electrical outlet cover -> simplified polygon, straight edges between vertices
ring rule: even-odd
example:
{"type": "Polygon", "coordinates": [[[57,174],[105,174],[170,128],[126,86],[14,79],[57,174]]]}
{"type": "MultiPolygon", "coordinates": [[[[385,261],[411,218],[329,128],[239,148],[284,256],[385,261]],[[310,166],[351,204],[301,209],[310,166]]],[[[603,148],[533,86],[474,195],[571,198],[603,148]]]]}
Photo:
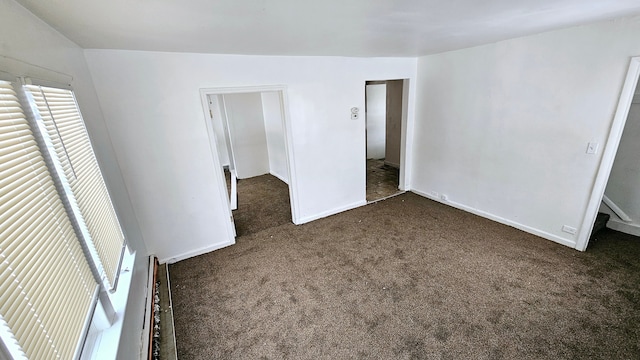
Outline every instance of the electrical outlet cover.
{"type": "Polygon", "coordinates": [[[564,232],[574,235],[576,234],[577,230],[576,228],[567,225],[563,225],[562,230],[564,232]]]}

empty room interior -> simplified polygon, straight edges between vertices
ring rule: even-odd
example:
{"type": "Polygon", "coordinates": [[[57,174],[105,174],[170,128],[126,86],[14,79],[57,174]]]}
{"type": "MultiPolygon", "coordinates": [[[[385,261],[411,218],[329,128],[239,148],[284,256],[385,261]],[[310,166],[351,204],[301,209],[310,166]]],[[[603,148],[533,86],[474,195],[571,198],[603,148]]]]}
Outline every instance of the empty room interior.
{"type": "Polygon", "coordinates": [[[201,1],[79,1],[0,0],[0,280],[0,359],[633,359],[640,358],[640,37],[640,2],[627,0],[427,1],[201,1]]]}

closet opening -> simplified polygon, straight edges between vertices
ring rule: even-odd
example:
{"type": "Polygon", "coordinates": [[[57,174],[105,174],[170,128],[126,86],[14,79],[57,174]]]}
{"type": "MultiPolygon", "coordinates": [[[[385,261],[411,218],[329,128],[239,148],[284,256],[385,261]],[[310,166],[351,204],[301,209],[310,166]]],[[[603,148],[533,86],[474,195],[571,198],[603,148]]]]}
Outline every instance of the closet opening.
{"type": "Polygon", "coordinates": [[[402,125],[403,119],[406,115],[406,103],[404,99],[405,80],[366,81],[365,86],[366,175],[366,202],[373,202],[402,193],[400,189],[401,165],[401,153],[403,130],[402,125]]]}
{"type": "Polygon", "coordinates": [[[277,87],[259,88],[221,89],[202,90],[208,118],[208,126],[212,150],[217,161],[216,165],[223,177],[221,190],[229,204],[230,217],[236,236],[243,236],[295,221],[295,200],[293,195],[289,148],[290,141],[287,130],[285,89],[277,87]]]}
{"type": "MultiPolygon", "coordinates": [[[[602,158],[596,177],[594,185],[579,233],[576,249],[585,251],[590,241],[596,239],[597,232],[605,227],[634,236],[640,236],[640,188],[636,179],[640,173],[640,163],[637,156],[640,132],[640,89],[638,85],[640,77],[640,57],[632,57],[630,64],[607,140],[603,149],[602,158]]],[[[599,146],[597,142],[590,142],[586,152],[597,154],[599,146]]]]}

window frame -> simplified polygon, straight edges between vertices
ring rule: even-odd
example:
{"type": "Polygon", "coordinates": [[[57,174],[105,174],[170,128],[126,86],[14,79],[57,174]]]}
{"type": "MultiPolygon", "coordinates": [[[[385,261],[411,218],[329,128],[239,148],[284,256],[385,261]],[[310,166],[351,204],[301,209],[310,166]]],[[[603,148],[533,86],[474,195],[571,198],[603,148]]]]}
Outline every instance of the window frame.
{"type": "Polygon", "coordinates": [[[101,284],[113,294],[117,289],[118,282],[125,254],[128,248],[128,242],[119,217],[113,203],[109,188],[97,158],[95,150],[87,129],[86,124],[72,86],[49,81],[24,77],[21,81],[21,94],[24,98],[24,105],[28,106],[27,116],[37,128],[38,135],[43,139],[43,147],[47,153],[45,160],[49,161],[50,171],[55,173],[55,178],[59,179],[60,187],[59,191],[69,203],[68,211],[77,224],[81,242],[85,243],[87,253],[100,276],[101,284]],[[108,198],[115,217],[116,222],[123,237],[123,241],[112,282],[109,281],[106,270],[98,253],[97,249],[69,181],[62,166],[59,158],[37,104],[28,86],[45,87],[70,91],[77,112],[85,132],[89,146],[97,164],[98,171],[106,189],[108,198]]]}
{"type": "MultiPolygon", "coordinates": [[[[96,334],[99,339],[102,333],[113,341],[113,335],[122,331],[122,321],[131,283],[131,272],[136,254],[129,248],[127,237],[117,212],[107,183],[102,171],[72,86],[67,84],[13,75],[12,73],[0,70],[0,80],[9,81],[18,97],[18,101],[32,132],[50,175],[65,209],[65,213],[71,223],[83,251],[84,259],[89,265],[93,279],[97,284],[79,341],[76,347],[74,358],[78,359],[87,357],[87,351],[92,352],[96,347],[96,334]],[[106,281],[101,268],[101,263],[93,244],[82,236],[87,229],[82,216],[77,218],[76,214],[81,214],[70,186],[55,152],[51,139],[47,139],[48,134],[44,122],[39,117],[37,107],[25,85],[36,85],[72,91],[72,96],[94,156],[110,202],[123,238],[123,242],[118,261],[112,286],[106,281]],[[120,275],[125,275],[118,287],[120,275]],[[116,314],[114,305],[118,306],[116,314]],[[100,269],[95,265],[100,264],[100,269]]],[[[9,359],[26,359],[25,353],[0,313],[0,360],[9,359]]]]}
{"type": "MultiPolygon", "coordinates": [[[[75,245],[80,252],[80,256],[84,263],[86,274],[95,286],[90,292],[90,299],[85,304],[87,312],[83,314],[79,313],[75,316],[84,318],[83,323],[79,330],[78,342],[74,346],[73,357],[77,359],[81,356],[90,326],[92,322],[103,285],[95,276],[91,260],[87,258],[82,242],[78,237],[72,218],[68,213],[65,198],[59,191],[59,184],[50,167],[51,163],[47,153],[42,148],[42,140],[39,133],[34,127],[34,120],[29,114],[25,106],[20,79],[0,70],[0,80],[8,84],[15,94],[15,102],[24,117],[24,121],[29,130],[37,149],[33,152],[45,171],[49,180],[42,180],[50,184],[49,190],[56,194],[53,204],[58,203],[57,207],[61,212],[56,215],[52,214],[47,216],[54,216],[54,220],[62,215],[63,223],[67,222],[67,228],[74,236],[68,240],[79,241],[75,245]]],[[[26,359],[26,352],[15,336],[14,332],[0,313],[0,359],[26,359]]],[[[47,207],[41,209],[48,214],[54,208],[47,207]]],[[[34,176],[30,173],[24,176],[34,176]]],[[[38,300],[46,303],[46,300],[38,300]]]]}

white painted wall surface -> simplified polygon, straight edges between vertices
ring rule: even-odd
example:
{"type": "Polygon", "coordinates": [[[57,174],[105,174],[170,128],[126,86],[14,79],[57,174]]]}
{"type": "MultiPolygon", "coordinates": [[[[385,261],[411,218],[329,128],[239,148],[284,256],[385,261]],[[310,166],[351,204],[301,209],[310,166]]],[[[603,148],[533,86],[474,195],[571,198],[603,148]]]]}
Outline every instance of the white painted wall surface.
{"type": "Polygon", "coordinates": [[[283,124],[283,113],[282,113],[280,96],[279,92],[263,92],[261,93],[268,151],[270,173],[288,184],[289,183],[288,174],[287,159],[285,139],[283,124]]]}
{"type": "Polygon", "coordinates": [[[605,195],[626,213],[633,221],[631,222],[624,222],[612,216],[612,221],[618,223],[616,230],[624,231],[636,235],[640,235],[640,99],[636,99],[631,106],[620,143],[605,191],[605,195]]]}
{"type": "Polygon", "coordinates": [[[367,159],[383,159],[385,156],[386,130],[386,84],[377,84],[373,85],[366,85],[366,133],[367,141],[366,145],[367,159]]]}
{"type": "MultiPolygon", "coordinates": [[[[136,216],[128,195],[128,190],[122,176],[109,134],[83,54],[83,50],[19,5],[10,0],[0,0],[0,70],[8,70],[17,63],[14,59],[73,76],[72,85],[97,157],[111,195],[117,213],[130,246],[136,251],[137,256],[133,272],[132,284],[123,327],[124,331],[118,351],[118,359],[138,359],[146,286],[146,263],[147,252],[136,216]]],[[[35,68],[34,72],[47,73],[35,68]]],[[[29,71],[25,75],[33,75],[29,71]]],[[[56,80],[54,74],[51,80],[56,80]]]]}
{"type": "Polygon", "coordinates": [[[587,142],[597,141],[602,149],[607,138],[631,56],[640,54],[640,18],[636,17],[555,31],[468,49],[418,58],[419,79],[415,129],[412,186],[414,190],[428,196],[446,193],[451,204],[512,225],[572,247],[578,237],[561,231],[563,224],[580,229],[601,157],[601,151],[596,155],[586,155],[587,142]]]}
{"type": "MultiPolygon", "coordinates": [[[[218,242],[229,241],[225,228],[227,204],[222,201],[218,189],[223,178],[216,176],[199,93],[201,88],[271,85],[286,85],[289,105],[288,113],[293,139],[294,166],[298,192],[299,222],[305,222],[365,203],[365,154],[364,117],[357,121],[350,120],[350,108],[356,106],[364,112],[364,84],[367,79],[415,78],[416,59],[404,58],[283,57],[271,56],[244,56],[105,50],[84,50],[111,134],[119,161],[146,239],[148,248],[164,260],[189,256],[212,250],[218,242]]],[[[411,82],[408,120],[410,127],[413,119],[414,80],[411,82]]]]}
{"type": "Polygon", "coordinates": [[[238,179],[244,179],[269,173],[269,161],[264,117],[263,116],[262,101],[260,93],[246,93],[242,94],[229,94],[223,95],[224,103],[229,129],[229,134],[231,142],[231,146],[235,161],[235,165],[238,179]]]}
{"type": "Polygon", "coordinates": [[[219,96],[213,95],[208,97],[210,115],[210,119],[215,135],[216,146],[220,160],[222,166],[229,166],[230,164],[229,153],[227,149],[227,136],[223,122],[226,121],[220,107],[219,96]]]}

